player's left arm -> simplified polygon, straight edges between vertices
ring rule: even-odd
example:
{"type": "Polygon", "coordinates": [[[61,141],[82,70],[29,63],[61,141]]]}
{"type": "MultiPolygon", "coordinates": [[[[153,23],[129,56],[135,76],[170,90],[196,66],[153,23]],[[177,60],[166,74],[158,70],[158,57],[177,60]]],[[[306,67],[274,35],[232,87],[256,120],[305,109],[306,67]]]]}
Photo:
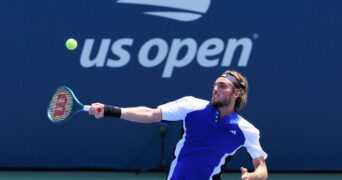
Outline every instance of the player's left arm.
{"type": "Polygon", "coordinates": [[[254,172],[248,172],[247,168],[241,167],[241,172],[242,174],[241,179],[244,180],[263,180],[267,179],[268,175],[268,172],[265,160],[263,156],[258,157],[253,159],[253,164],[255,169],[254,172]]]}

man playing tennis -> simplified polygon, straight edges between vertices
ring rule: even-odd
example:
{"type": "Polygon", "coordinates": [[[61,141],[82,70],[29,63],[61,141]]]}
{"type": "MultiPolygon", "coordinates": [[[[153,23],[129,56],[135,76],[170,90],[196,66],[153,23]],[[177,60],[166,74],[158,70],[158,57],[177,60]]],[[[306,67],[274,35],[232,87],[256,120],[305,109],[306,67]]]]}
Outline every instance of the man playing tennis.
{"type": "Polygon", "coordinates": [[[96,103],[92,103],[89,113],[97,118],[105,116],[112,116],[131,121],[142,123],[160,122],[162,120],[172,121],[183,120],[184,133],[182,139],[178,142],[175,152],[175,158],[171,164],[168,179],[175,180],[188,180],[221,179],[221,166],[225,164],[225,159],[229,156],[233,156],[239,148],[245,147],[252,159],[253,164],[255,168],[254,172],[248,172],[246,168],[241,167],[241,179],[245,180],[266,179],[268,175],[266,163],[267,154],[262,149],[259,142],[259,130],[237,113],[240,110],[245,106],[247,101],[248,85],[247,79],[239,73],[235,71],[227,71],[217,78],[214,84],[211,102],[193,97],[187,96],[172,102],[161,105],[156,108],[140,107],[122,108],[96,103]]]}

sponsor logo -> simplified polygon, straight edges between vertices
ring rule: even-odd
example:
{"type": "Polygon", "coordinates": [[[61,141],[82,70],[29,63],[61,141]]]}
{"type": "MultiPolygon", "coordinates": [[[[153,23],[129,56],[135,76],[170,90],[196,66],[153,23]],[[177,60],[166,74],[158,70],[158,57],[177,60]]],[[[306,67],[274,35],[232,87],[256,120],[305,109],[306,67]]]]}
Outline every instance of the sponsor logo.
{"type": "MultiPolygon", "coordinates": [[[[162,37],[153,37],[140,40],[137,43],[134,38],[126,37],[127,38],[110,39],[112,38],[98,39],[89,38],[85,39],[80,59],[80,63],[83,68],[122,68],[130,63],[132,59],[140,64],[143,68],[148,68],[163,67],[161,78],[171,78],[177,69],[184,68],[194,62],[201,67],[205,68],[239,66],[240,67],[247,67],[253,47],[253,42],[251,38],[246,37],[236,38],[227,38],[213,37],[199,41],[191,37],[165,39],[162,37]]],[[[145,14],[163,17],[181,21],[193,21],[199,18],[206,13],[210,5],[211,0],[118,0],[116,3],[155,6],[164,11],[155,11],[143,12],[145,14]],[[165,11],[165,9],[170,9],[173,11],[165,11]]],[[[258,34],[254,34],[254,39],[258,38],[258,34]]]]}
{"type": "Polygon", "coordinates": [[[116,3],[141,5],[158,7],[162,10],[154,11],[149,11],[143,12],[144,14],[149,15],[162,17],[180,21],[193,21],[198,19],[202,17],[202,15],[206,13],[208,11],[210,4],[211,0],[118,0],[116,3]],[[171,9],[167,11],[163,9],[167,8],[171,9]]]}
{"type": "Polygon", "coordinates": [[[236,135],[236,130],[230,130],[230,133],[234,135],[236,135]]]}
{"type": "Polygon", "coordinates": [[[224,67],[228,67],[232,65],[233,58],[238,60],[233,64],[242,67],[247,67],[253,44],[251,38],[230,38],[228,39],[212,38],[199,42],[189,36],[188,38],[175,38],[169,41],[161,38],[154,38],[146,40],[142,45],[136,45],[133,38],[109,39],[103,39],[96,44],[100,44],[98,48],[94,48],[95,39],[86,39],[82,51],[80,61],[81,66],[85,68],[97,67],[120,68],[126,66],[131,60],[131,54],[137,55],[137,59],[140,65],[146,68],[152,68],[164,64],[162,75],[163,78],[171,78],[174,72],[178,68],[184,68],[194,61],[197,61],[198,65],[205,68],[215,67],[219,66],[224,67]]]}

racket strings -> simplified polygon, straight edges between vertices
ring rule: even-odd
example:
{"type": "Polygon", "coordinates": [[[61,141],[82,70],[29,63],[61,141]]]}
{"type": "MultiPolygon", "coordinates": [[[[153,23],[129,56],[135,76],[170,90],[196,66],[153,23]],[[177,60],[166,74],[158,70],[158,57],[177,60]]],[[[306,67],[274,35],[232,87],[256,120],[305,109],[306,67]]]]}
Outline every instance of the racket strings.
{"type": "Polygon", "coordinates": [[[63,89],[58,89],[53,96],[49,106],[49,115],[50,119],[54,122],[60,122],[64,120],[68,117],[70,116],[72,109],[73,105],[73,101],[71,93],[66,89],[62,88],[63,89]]]}

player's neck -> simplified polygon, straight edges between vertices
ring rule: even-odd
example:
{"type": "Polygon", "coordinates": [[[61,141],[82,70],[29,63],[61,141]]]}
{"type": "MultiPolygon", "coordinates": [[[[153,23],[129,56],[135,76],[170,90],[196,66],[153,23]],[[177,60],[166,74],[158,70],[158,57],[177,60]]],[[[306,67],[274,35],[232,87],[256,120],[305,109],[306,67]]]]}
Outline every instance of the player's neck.
{"type": "Polygon", "coordinates": [[[234,113],[235,111],[234,112],[234,107],[235,105],[233,104],[229,104],[231,105],[224,106],[219,108],[220,114],[220,118],[223,118],[224,116],[228,116],[234,113]]]}

